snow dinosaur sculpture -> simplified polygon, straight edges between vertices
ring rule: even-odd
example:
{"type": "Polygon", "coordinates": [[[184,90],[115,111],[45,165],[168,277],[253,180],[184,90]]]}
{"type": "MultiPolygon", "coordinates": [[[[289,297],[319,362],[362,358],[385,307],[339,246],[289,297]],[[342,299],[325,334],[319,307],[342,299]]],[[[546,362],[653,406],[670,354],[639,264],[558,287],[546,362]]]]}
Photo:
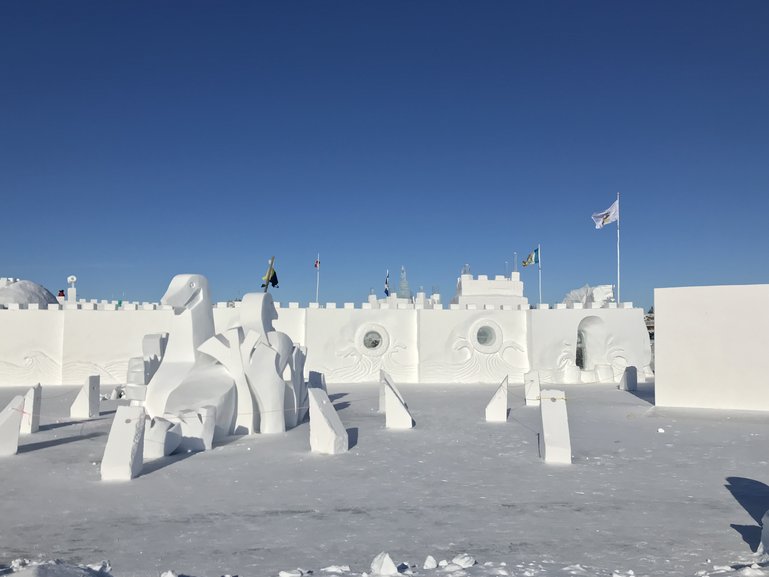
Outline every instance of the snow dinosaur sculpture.
{"type": "Polygon", "coordinates": [[[199,350],[199,346],[214,336],[213,312],[206,278],[196,274],[181,274],[173,278],[161,302],[173,307],[174,315],[171,324],[166,351],[163,360],[147,386],[145,405],[148,415],[153,418],[168,415],[179,415],[183,412],[210,406],[215,407],[215,422],[214,439],[232,434],[236,409],[236,384],[230,372],[213,358],[199,350]]]}
{"type": "Polygon", "coordinates": [[[282,432],[301,423],[308,411],[308,395],[303,373],[307,349],[295,346],[287,334],[275,330],[272,323],[278,316],[270,293],[247,293],[242,300],[239,320],[224,332],[215,334],[212,309],[205,277],[198,275],[176,275],[161,302],[174,308],[174,315],[163,360],[147,386],[145,406],[150,417],[178,417],[192,410],[204,414],[203,407],[214,406],[216,420],[215,439],[234,433],[242,434],[282,432]],[[282,377],[288,366],[291,380],[287,382],[282,377]]]}

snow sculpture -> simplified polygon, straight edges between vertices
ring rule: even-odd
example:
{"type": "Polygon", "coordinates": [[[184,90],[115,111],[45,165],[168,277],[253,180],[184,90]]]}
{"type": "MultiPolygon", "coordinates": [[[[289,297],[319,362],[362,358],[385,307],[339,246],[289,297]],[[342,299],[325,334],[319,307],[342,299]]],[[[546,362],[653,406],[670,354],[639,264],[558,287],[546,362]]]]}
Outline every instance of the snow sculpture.
{"type": "Polygon", "coordinates": [[[20,429],[20,424],[25,402],[24,397],[20,395],[13,398],[9,404],[0,413],[0,456],[10,456],[17,454],[20,429]]]}
{"type": "Polygon", "coordinates": [[[308,389],[304,380],[304,368],[306,360],[306,347],[294,346],[289,358],[290,378],[287,394],[285,395],[286,411],[286,429],[293,428],[302,422],[307,414],[309,409],[308,389]]]}
{"type": "Polygon", "coordinates": [[[178,450],[184,452],[198,452],[212,449],[215,437],[216,419],[216,407],[209,405],[195,410],[187,410],[183,411],[177,415],[167,415],[170,421],[180,425],[180,430],[181,438],[178,446],[178,450]]]}
{"type": "Polygon", "coordinates": [[[206,278],[196,274],[181,274],[173,278],[160,302],[173,307],[174,312],[164,357],[147,386],[145,406],[150,417],[169,415],[179,415],[183,412],[195,412],[206,406],[215,406],[216,421],[214,432],[216,439],[231,434],[234,426],[236,411],[236,387],[233,377],[225,367],[209,355],[199,351],[199,346],[214,336],[213,312],[206,278]]]}
{"type": "Polygon", "coordinates": [[[13,303],[25,305],[36,304],[41,309],[47,309],[49,304],[58,304],[56,297],[43,286],[31,281],[16,279],[3,279],[4,282],[0,284],[0,309],[5,305],[13,303]]]}
{"type": "Polygon", "coordinates": [[[234,327],[209,339],[199,347],[200,351],[210,355],[225,366],[234,380],[237,394],[237,411],[234,432],[238,434],[251,434],[258,429],[256,409],[256,404],[253,393],[245,374],[243,355],[248,355],[249,345],[244,343],[243,331],[241,327],[234,327]]]}
{"type": "Polygon", "coordinates": [[[592,287],[587,284],[580,288],[572,290],[564,297],[563,303],[568,305],[576,303],[584,305],[593,303],[597,308],[601,308],[609,303],[614,301],[612,285],[600,285],[592,287]]]}
{"type": "Polygon", "coordinates": [[[294,427],[304,419],[308,411],[307,388],[304,376],[306,349],[294,345],[289,336],[274,329],[272,323],[278,316],[270,293],[247,293],[242,300],[240,310],[240,323],[207,340],[199,349],[216,359],[228,369],[235,381],[237,393],[237,404],[236,433],[251,433],[258,430],[262,433],[278,433],[294,427]],[[289,383],[283,379],[283,373],[288,373],[289,383]]]}
{"type": "Polygon", "coordinates": [[[325,391],[318,389],[310,389],[308,393],[310,421],[310,441],[311,451],[331,455],[347,452],[349,447],[348,435],[334,407],[325,391]]]}
{"type": "Polygon", "coordinates": [[[145,412],[144,407],[118,406],[110,431],[101,464],[101,477],[103,481],[122,480],[130,480],[140,474],[143,464],[143,453],[145,426],[145,412]]]}
{"type": "Polygon", "coordinates": [[[269,293],[247,293],[241,301],[240,318],[245,336],[248,354],[243,356],[246,376],[256,399],[260,417],[260,433],[282,432],[302,422],[308,411],[307,398],[307,387],[304,378],[304,367],[306,356],[306,349],[295,346],[289,335],[275,330],[272,323],[278,317],[272,297],[269,293]],[[286,370],[290,372],[288,385],[283,379],[283,375],[286,370]]]}
{"type": "Polygon", "coordinates": [[[539,406],[541,394],[540,387],[540,379],[538,371],[529,371],[524,376],[524,388],[525,402],[526,406],[539,406]]]}
{"type": "Polygon", "coordinates": [[[485,417],[487,422],[507,422],[508,402],[508,378],[506,375],[501,384],[496,391],[492,398],[487,405],[485,411],[485,417]]]}
{"type": "Polygon", "coordinates": [[[28,390],[24,398],[25,399],[20,426],[20,434],[31,434],[39,431],[40,411],[42,386],[39,383],[28,390]]]}
{"type": "Polygon", "coordinates": [[[90,375],[87,379],[70,408],[70,417],[74,419],[89,419],[100,415],[100,379],[99,375],[90,375]]]}
{"type": "Polygon", "coordinates": [[[286,383],[277,371],[277,367],[279,363],[279,353],[262,340],[258,338],[252,350],[246,372],[258,405],[260,426],[258,431],[267,434],[286,432],[285,406],[286,383]]]}
{"type": "Polygon", "coordinates": [[[170,455],[179,447],[181,440],[181,427],[179,423],[173,423],[169,420],[158,417],[153,419],[148,418],[145,424],[144,447],[143,451],[145,460],[155,459],[170,455]]]}
{"type": "MultiPolygon", "coordinates": [[[[275,330],[272,323],[278,316],[271,295],[267,293],[247,293],[242,299],[238,322],[221,333],[215,334],[207,281],[202,275],[189,275],[174,276],[161,302],[172,306],[175,313],[167,340],[165,335],[147,335],[143,342],[145,366],[148,374],[152,372],[154,362],[160,363],[146,387],[145,407],[151,417],[162,417],[180,422],[184,438],[197,424],[194,415],[216,415],[214,440],[233,433],[241,434],[282,432],[302,422],[308,411],[307,388],[304,378],[306,349],[296,346],[286,334],[275,330]],[[288,372],[288,384],[282,377],[288,372]]],[[[209,442],[183,442],[179,445],[183,448],[209,446],[209,442]]],[[[193,438],[206,438],[200,430],[193,438]]]]}
{"type": "MultiPolygon", "coordinates": [[[[409,429],[414,427],[415,423],[401,394],[391,381],[387,378],[384,379],[385,401],[385,414],[386,428],[397,429],[409,429]]],[[[386,377],[386,372],[382,374],[386,377]]]]}
{"type": "Polygon", "coordinates": [[[126,377],[126,384],[137,385],[145,385],[145,366],[144,359],[140,357],[134,357],[129,359],[126,377]]]}
{"type": "Polygon", "coordinates": [[[632,392],[637,390],[637,370],[635,366],[629,366],[625,368],[623,373],[618,387],[620,390],[632,392]]]}
{"type": "Polygon", "coordinates": [[[541,395],[541,413],[545,451],[545,463],[571,464],[571,447],[567,412],[564,391],[554,390],[542,390],[541,395]]]}
{"type": "Polygon", "coordinates": [[[142,341],[142,346],[144,370],[144,379],[143,384],[149,383],[157,370],[164,357],[168,339],[168,333],[155,333],[145,335],[142,341]]]}

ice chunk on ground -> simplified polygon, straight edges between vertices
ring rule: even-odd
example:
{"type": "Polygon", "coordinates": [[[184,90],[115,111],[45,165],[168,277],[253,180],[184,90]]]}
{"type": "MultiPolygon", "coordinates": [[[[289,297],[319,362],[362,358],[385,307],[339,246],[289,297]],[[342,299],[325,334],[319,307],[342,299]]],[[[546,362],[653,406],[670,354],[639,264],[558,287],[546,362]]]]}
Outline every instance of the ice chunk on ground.
{"type": "Polygon", "coordinates": [[[391,576],[398,575],[398,570],[388,553],[382,552],[374,558],[371,564],[371,571],[373,575],[382,576],[391,576]]]}

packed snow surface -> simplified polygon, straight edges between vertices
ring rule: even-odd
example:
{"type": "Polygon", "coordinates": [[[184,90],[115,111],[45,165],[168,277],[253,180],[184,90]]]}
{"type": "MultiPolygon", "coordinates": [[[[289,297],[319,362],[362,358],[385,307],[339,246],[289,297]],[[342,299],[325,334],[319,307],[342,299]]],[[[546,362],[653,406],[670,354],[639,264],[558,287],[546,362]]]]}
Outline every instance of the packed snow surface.
{"type": "MultiPolygon", "coordinates": [[[[88,421],[72,421],[67,414],[78,388],[44,386],[40,433],[21,437],[19,455],[0,459],[3,501],[0,518],[0,573],[15,573],[17,577],[241,576],[372,575],[372,569],[420,576],[482,577],[499,576],[769,576],[768,559],[759,553],[760,519],[769,507],[769,431],[764,414],[653,408],[651,385],[640,384],[636,396],[609,386],[566,385],[574,465],[548,466],[541,459],[539,408],[523,406],[523,386],[511,386],[512,409],[507,423],[485,423],[484,409],[498,385],[399,385],[418,426],[410,430],[387,430],[378,408],[378,388],[373,385],[333,386],[328,392],[350,437],[351,451],[337,456],[310,454],[307,422],[284,434],[235,437],[207,452],[178,455],[146,463],[140,477],[127,482],[101,482],[98,469],[118,401],[102,401],[102,416],[88,421]]],[[[21,387],[0,389],[0,405],[26,390],[21,387]]]]}

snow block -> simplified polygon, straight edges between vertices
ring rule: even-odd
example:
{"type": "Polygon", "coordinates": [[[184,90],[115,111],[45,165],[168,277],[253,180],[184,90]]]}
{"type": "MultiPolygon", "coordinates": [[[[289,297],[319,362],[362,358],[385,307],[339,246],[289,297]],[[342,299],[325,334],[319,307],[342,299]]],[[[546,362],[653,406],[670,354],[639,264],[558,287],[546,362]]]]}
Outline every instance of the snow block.
{"type": "Polygon", "coordinates": [[[39,430],[40,413],[42,386],[39,383],[28,390],[24,398],[25,400],[23,411],[21,418],[20,429],[20,434],[32,434],[39,430]]]}
{"type": "Polygon", "coordinates": [[[382,552],[375,557],[370,566],[372,576],[395,576],[400,573],[388,553],[382,552]]]}
{"type": "Polygon", "coordinates": [[[143,453],[145,426],[145,411],[143,407],[118,406],[110,431],[101,464],[101,480],[106,481],[127,481],[139,475],[143,465],[143,453]]]}
{"type": "Polygon", "coordinates": [[[385,381],[384,385],[385,389],[385,410],[386,428],[395,429],[409,429],[414,427],[415,423],[405,403],[400,394],[389,382],[385,381]]]}
{"type": "Polygon", "coordinates": [[[620,380],[619,389],[625,391],[636,391],[638,379],[637,374],[637,370],[635,366],[629,366],[625,368],[625,369],[620,380]]]}
{"type": "Polygon", "coordinates": [[[88,419],[99,416],[100,406],[100,379],[99,375],[90,375],[87,379],[70,408],[70,417],[74,419],[88,419]]]}
{"type": "Polygon", "coordinates": [[[347,452],[349,447],[348,435],[334,407],[325,391],[318,389],[308,389],[309,398],[310,430],[310,446],[312,452],[332,455],[347,452]]]}
{"type": "Polygon", "coordinates": [[[541,413],[546,463],[552,463],[571,464],[571,447],[565,396],[564,391],[556,390],[542,390],[541,395],[541,413]]]}
{"type": "Polygon", "coordinates": [[[385,388],[388,384],[395,393],[403,404],[406,405],[404,398],[389,374],[385,371],[380,369],[380,378],[379,401],[378,413],[384,413],[385,411],[386,399],[385,401],[385,388]]]}
{"type": "Polygon", "coordinates": [[[126,384],[123,389],[124,394],[124,398],[131,401],[139,401],[143,402],[145,400],[147,391],[147,386],[140,384],[126,384]]]}
{"type": "Polygon", "coordinates": [[[0,456],[10,456],[17,454],[20,429],[20,425],[25,403],[25,397],[20,395],[13,398],[9,404],[0,413],[0,456]]]}
{"type": "Polygon", "coordinates": [[[181,441],[181,427],[179,423],[173,423],[169,420],[158,417],[153,419],[147,418],[145,425],[144,446],[144,460],[157,459],[171,454],[178,448],[181,441]]]}
{"type": "Polygon", "coordinates": [[[541,394],[540,387],[540,379],[538,371],[529,371],[524,376],[524,388],[525,402],[526,406],[539,406],[541,394]]]}
{"type": "Polygon", "coordinates": [[[177,416],[173,415],[164,415],[169,421],[179,423],[181,430],[181,439],[178,448],[179,451],[196,452],[203,451],[212,449],[216,418],[216,407],[208,405],[203,407],[196,411],[192,410],[184,411],[177,416]]]}
{"type": "Polygon", "coordinates": [[[506,376],[487,405],[485,411],[485,417],[487,422],[506,422],[509,403],[508,402],[508,376],[506,376]]]}
{"type": "Polygon", "coordinates": [[[143,357],[133,357],[128,359],[128,365],[126,379],[126,384],[145,385],[145,363],[143,357]]]}
{"type": "Polygon", "coordinates": [[[611,365],[595,365],[595,369],[596,381],[600,383],[614,383],[614,372],[611,365]]]}

